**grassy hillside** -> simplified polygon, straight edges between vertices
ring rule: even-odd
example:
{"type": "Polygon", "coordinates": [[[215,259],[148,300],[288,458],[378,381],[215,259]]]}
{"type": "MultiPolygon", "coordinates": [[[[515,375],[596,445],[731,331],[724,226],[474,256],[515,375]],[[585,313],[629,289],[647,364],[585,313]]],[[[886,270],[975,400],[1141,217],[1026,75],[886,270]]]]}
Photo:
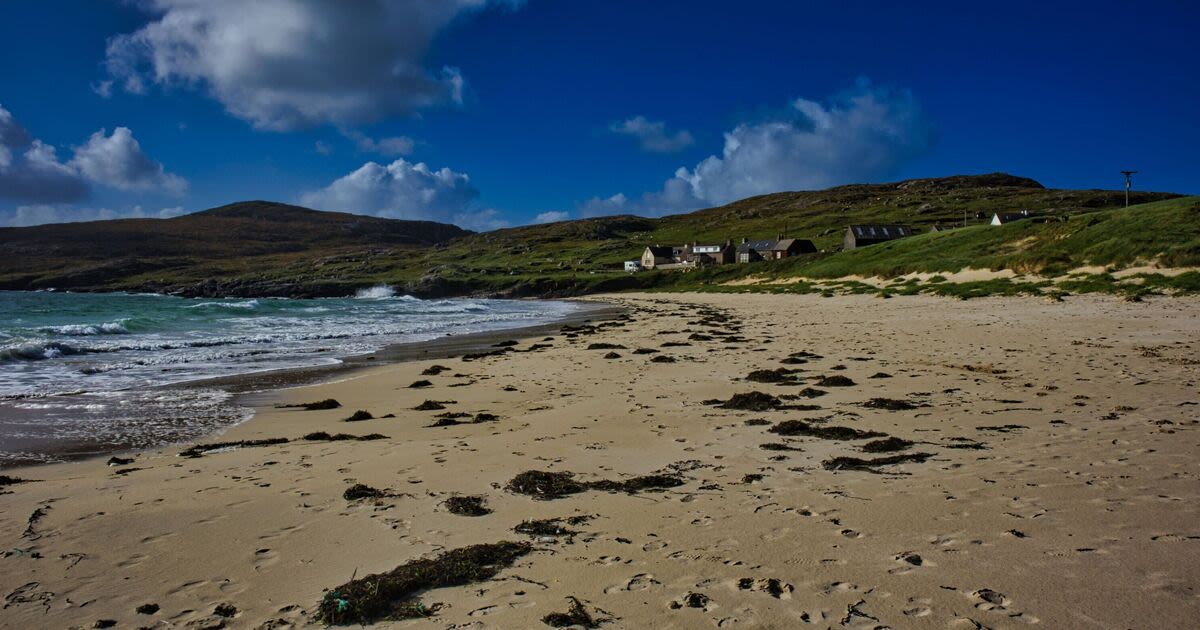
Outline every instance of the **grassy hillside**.
{"type": "Polygon", "coordinates": [[[905,239],[845,252],[804,265],[803,274],[810,277],[835,277],[854,275],[891,277],[912,272],[954,272],[969,268],[997,270],[1004,269],[1056,276],[1085,265],[1121,268],[1147,264],[1169,267],[1200,267],[1200,197],[1185,197],[1119,209],[1072,215],[1063,220],[1040,223],[1026,220],[999,226],[983,225],[936,233],[927,233],[905,239]]]}
{"type": "Polygon", "coordinates": [[[127,219],[0,229],[0,288],[142,288],[169,287],[215,279],[226,281],[257,275],[261,270],[290,266],[301,260],[304,265],[340,265],[388,250],[393,255],[414,251],[470,233],[454,226],[424,221],[399,221],[350,214],[321,212],[284,204],[258,201],[233,204],[171,219],[127,219]]]}
{"type": "MultiPolygon", "coordinates": [[[[1124,265],[1141,258],[1157,258],[1165,264],[1194,264],[1194,203],[1185,199],[1153,206],[1151,219],[1115,210],[1125,202],[1121,191],[1048,189],[1030,179],[996,174],[917,180],[765,195],[687,214],[652,219],[629,216],[602,217],[474,234],[440,224],[398,221],[314,211],[263,202],[239,204],[170,220],[118,221],[0,230],[0,288],[56,287],[83,290],[153,290],[195,295],[345,295],[363,286],[386,282],[418,296],[481,294],[517,296],[560,296],[607,290],[703,286],[749,275],[833,277],[851,273],[887,276],[913,270],[946,271],[966,267],[1056,270],[1087,263],[1124,265]],[[646,245],[767,238],[781,234],[813,240],[822,253],[791,260],[692,272],[648,272],[631,276],[621,272],[622,261],[637,258],[646,245]],[[846,225],[856,223],[903,223],[917,228],[922,236],[853,252],[837,253],[846,225]],[[993,213],[1027,210],[1071,219],[1035,225],[1023,222],[997,228],[983,226],[993,213]],[[963,224],[968,228],[927,235],[929,225],[963,224]]],[[[1168,193],[1133,193],[1133,203],[1158,202],[1179,197],[1168,193]]]]}
{"type": "MultiPolygon", "coordinates": [[[[457,239],[420,258],[401,260],[378,259],[371,277],[380,282],[406,284],[417,293],[445,291],[456,292],[488,290],[523,295],[566,294],[590,291],[668,285],[684,281],[675,277],[658,278],[659,272],[642,274],[634,280],[619,272],[622,261],[637,258],[645,246],[655,244],[680,244],[693,240],[713,242],[772,237],[780,233],[811,240],[826,253],[839,250],[846,225],[857,223],[903,223],[924,232],[934,224],[986,223],[993,213],[1027,209],[1063,217],[1124,206],[1124,193],[1119,191],[1046,189],[1034,180],[1001,174],[901,181],[887,184],[842,186],[823,191],[789,192],[749,198],[725,206],[656,219],[623,216],[583,220],[489,232],[457,239]]],[[[1132,202],[1139,203],[1179,197],[1168,193],[1133,193],[1132,202]]],[[[749,267],[722,270],[719,275],[751,273],[749,267]]]]}
{"type": "Polygon", "coordinates": [[[978,225],[946,232],[930,233],[855,250],[762,263],[719,267],[683,274],[643,274],[643,282],[648,288],[734,292],[877,293],[883,296],[926,293],[964,297],[1017,294],[1061,295],[1068,293],[1105,292],[1134,297],[1160,293],[1200,294],[1200,197],[1185,197],[1123,208],[1068,215],[1062,219],[1043,223],[1021,221],[1002,226],[978,225]],[[1018,277],[948,283],[943,275],[966,270],[1011,271],[1018,277]],[[875,278],[870,284],[850,277],[875,278]],[[914,274],[934,275],[922,282],[914,274]],[[1175,268],[1165,274],[1153,268],[1175,268]]]}

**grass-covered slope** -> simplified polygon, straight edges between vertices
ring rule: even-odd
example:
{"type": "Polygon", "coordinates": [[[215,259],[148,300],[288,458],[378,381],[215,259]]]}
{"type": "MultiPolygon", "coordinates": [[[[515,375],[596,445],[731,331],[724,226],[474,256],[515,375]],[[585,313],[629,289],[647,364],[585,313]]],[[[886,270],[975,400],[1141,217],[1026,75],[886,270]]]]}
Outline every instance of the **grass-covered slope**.
{"type": "Polygon", "coordinates": [[[400,221],[352,214],[323,212],[272,202],[254,201],[233,204],[170,219],[127,219],[0,229],[0,288],[33,289],[50,287],[80,289],[172,287],[207,281],[230,281],[260,274],[262,270],[288,268],[299,262],[306,267],[343,264],[345,258],[356,260],[380,251],[411,252],[470,233],[455,226],[425,221],[400,221]]]}
{"type": "MultiPolygon", "coordinates": [[[[421,297],[475,294],[514,296],[560,296],[627,289],[696,287],[751,275],[786,276],[892,275],[913,270],[946,271],[961,268],[1065,269],[1082,264],[1123,264],[1139,258],[1170,265],[1195,264],[1194,203],[1185,199],[1152,206],[1147,219],[1133,209],[1123,215],[1124,194],[1120,191],[1047,189],[1034,180],[1002,174],[927,179],[765,195],[687,214],[655,218],[615,216],[520,227],[475,234],[436,223],[399,221],[316,211],[263,202],[238,204],[169,220],[114,221],[0,230],[0,288],[161,291],[193,295],[346,295],[361,287],[384,282],[421,297]],[[813,240],[822,253],[789,260],[690,272],[622,273],[622,261],[638,258],[646,245],[770,238],[780,234],[813,240]],[[847,224],[898,223],[916,227],[921,236],[851,252],[837,253],[847,224]],[[1071,219],[1035,225],[1023,222],[997,228],[984,225],[993,213],[1026,210],[1071,219]],[[927,235],[929,226],[964,223],[973,227],[927,235]]],[[[1157,202],[1179,197],[1168,193],[1133,193],[1133,203],[1157,202]]]]}
{"type": "Polygon", "coordinates": [[[1000,226],[980,225],[945,232],[921,234],[910,238],[840,253],[802,266],[798,271],[809,277],[838,277],[852,275],[892,277],[912,272],[954,272],[969,268],[996,270],[1009,269],[1019,273],[1057,275],[1085,266],[1124,268],[1144,264],[1152,264],[1164,267],[1200,267],[1200,197],[1185,197],[1118,209],[1073,215],[1061,220],[1039,223],[1027,220],[1000,226]]]}

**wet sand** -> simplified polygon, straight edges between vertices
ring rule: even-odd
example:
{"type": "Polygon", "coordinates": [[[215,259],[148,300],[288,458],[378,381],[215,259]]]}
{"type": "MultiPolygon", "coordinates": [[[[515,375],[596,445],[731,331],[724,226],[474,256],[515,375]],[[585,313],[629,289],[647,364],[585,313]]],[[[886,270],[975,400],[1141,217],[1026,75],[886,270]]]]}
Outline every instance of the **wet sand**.
{"type": "MultiPolygon", "coordinates": [[[[370,353],[340,357],[337,363],[255,372],[145,388],[138,392],[152,409],[142,408],[142,420],[158,427],[157,435],[106,432],[102,435],[80,431],[68,438],[52,430],[56,419],[47,416],[47,412],[0,404],[0,454],[0,471],[17,466],[42,464],[48,461],[72,461],[115,454],[127,455],[126,451],[144,448],[147,443],[154,445],[184,441],[216,431],[222,431],[253,416],[253,408],[262,401],[269,405],[276,390],[344,378],[359,370],[404,361],[450,357],[485,349],[498,342],[517,339],[538,338],[557,331],[561,326],[603,321],[620,313],[620,309],[603,304],[578,302],[580,309],[548,324],[444,336],[420,342],[392,344],[370,353]],[[203,422],[188,414],[204,413],[203,422]],[[196,410],[196,400],[206,406],[201,412],[196,410]]],[[[54,397],[75,404],[111,402],[102,395],[97,401],[90,394],[54,397]]],[[[122,407],[116,412],[122,416],[129,412],[122,407]]]]}
{"type": "Polygon", "coordinates": [[[427,619],[398,622],[398,626],[536,628],[575,608],[610,628],[650,627],[1137,628],[1191,627],[1200,619],[1200,496],[1197,420],[1200,415],[1200,301],[1186,298],[1130,303],[1102,296],[1073,297],[1057,303],[1028,298],[951,299],[747,295],[622,295],[602,299],[629,308],[627,317],[516,344],[512,351],[474,359],[422,359],[349,372],[336,381],[280,391],[248,422],[211,441],[271,441],[180,458],[181,448],[159,449],[110,467],[100,460],[5,471],[31,481],[0,487],[2,627],[90,627],[104,619],[125,627],[286,627],[313,624],[326,589],[421,558],[477,544],[508,541],[533,545],[486,580],[419,593],[427,619]],[[531,496],[559,486],[520,483],[526,471],[577,473],[561,498],[531,496]],[[533,535],[512,530],[525,520],[570,519],[533,535]],[[313,432],[386,436],[369,440],[305,440],[313,432]],[[341,408],[309,411],[273,405],[339,400],[341,408]],[[348,500],[343,493],[359,483],[379,496],[348,500]],[[652,473],[672,483],[618,485],[652,473]],[[343,422],[360,409],[372,419],[343,422]]]}

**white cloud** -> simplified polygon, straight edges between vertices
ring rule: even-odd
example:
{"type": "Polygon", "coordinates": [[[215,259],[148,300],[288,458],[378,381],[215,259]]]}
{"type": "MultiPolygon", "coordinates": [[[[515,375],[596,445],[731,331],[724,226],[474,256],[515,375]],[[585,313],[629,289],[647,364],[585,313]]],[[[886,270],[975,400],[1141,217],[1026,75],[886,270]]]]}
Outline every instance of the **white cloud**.
{"type": "Polygon", "coordinates": [[[317,140],[314,144],[314,150],[319,154],[324,156],[328,156],[332,153],[332,149],[329,144],[321,140],[317,140]]]}
{"type": "Polygon", "coordinates": [[[637,140],[642,150],[657,153],[673,153],[681,151],[693,145],[695,140],[688,130],[680,130],[669,134],[663,121],[651,121],[640,115],[622,122],[610,124],[610,131],[617,134],[631,137],[637,140]]]}
{"type": "Polygon", "coordinates": [[[593,199],[581,204],[581,213],[635,212],[650,215],[668,214],[723,204],[751,196],[782,191],[821,189],[841,184],[876,181],[894,175],[903,165],[931,149],[935,133],[909,91],[877,88],[862,80],[853,90],[837,96],[825,104],[801,98],[792,102],[786,111],[763,120],[742,124],[726,133],[722,155],[705,158],[692,169],[681,168],[656,192],[646,193],[634,202],[624,198],[593,199]]]}
{"type": "Polygon", "coordinates": [[[48,204],[36,204],[34,205],[23,205],[6,214],[0,214],[0,226],[11,227],[20,227],[47,224],[108,220],[120,218],[170,218],[186,214],[182,207],[164,208],[156,212],[145,211],[140,205],[122,210],[114,210],[107,208],[81,208],[68,205],[48,204]]]}
{"type": "Polygon", "coordinates": [[[593,197],[579,205],[578,212],[579,216],[584,217],[613,216],[612,215],[624,214],[631,211],[631,205],[627,197],[621,193],[606,198],[593,197]]]}
{"type": "Polygon", "coordinates": [[[166,172],[163,166],[146,155],[128,127],[117,127],[110,136],[102,129],[91,136],[85,144],[75,148],[73,158],[66,162],[60,161],[55,147],[32,137],[7,110],[0,106],[0,197],[43,204],[49,204],[78,201],[89,195],[89,182],[127,191],[161,191],[178,194],[186,189],[187,183],[183,178],[166,172]]]}
{"type": "Polygon", "coordinates": [[[103,129],[93,134],[85,144],[75,149],[75,155],[69,164],[91,181],[122,190],[134,190],[138,191],[159,190],[174,194],[181,194],[187,189],[187,182],[181,177],[166,172],[163,165],[149,158],[142,150],[140,144],[127,127],[118,127],[108,136],[103,129]]]}
{"type": "Polygon", "coordinates": [[[343,134],[348,138],[354,141],[360,152],[375,153],[390,157],[411,154],[415,145],[415,141],[407,136],[386,137],[378,139],[374,139],[359,131],[344,131],[343,134]]]}
{"type": "Polygon", "coordinates": [[[94,93],[95,93],[102,98],[107,99],[112,97],[112,90],[114,83],[112,80],[101,80],[91,86],[94,93]]]}
{"type": "Polygon", "coordinates": [[[356,170],[336,180],[324,188],[303,194],[300,201],[303,205],[322,210],[347,212],[399,219],[428,220],[451,223],[470,229],[479,230],[494,229],[508,225],[494,209],[481,207],[478,203],[479,191],[472,185],[468,176],[446,168],[435,170],[422,163],[411,163],[401,158],[387,165],[369,161],[356,170]]]}
{"type": "Polygon", "coordinates": [[[538,214],[535,218],[533,223],[540,224],[551,223],[569,220],[571,217],[570,213],[565,211],[549,211],[538,214]]]}
{"type": "Polygon", "coordinates": [[[35,139],[19,124],[8,110],[0,106],[0,198],[5,198],[44,203],[69,202],[84,198],[88,193],[87,183],[73,168],[59,161],[55,147],[35,139]]]}
{"type": "Polygon", "coordinates": [[[457,16],[493,4],[520,6],[519,0],[357,0],[345,3],[316,0],[148,0],[143,4],[156,15],[152,21],[135,32],[114,37],[108,42],[106,59],[107,71],[131,93],[145,92],[148,83],[202,86],[232,114],[262,129],[286,130],[329,123],[344,125],[377,120],[391,114],[403,114],[434,105],[462,103],[465,80],[456,68],[426,69],[425,56],[435,36],[457,16]]]}

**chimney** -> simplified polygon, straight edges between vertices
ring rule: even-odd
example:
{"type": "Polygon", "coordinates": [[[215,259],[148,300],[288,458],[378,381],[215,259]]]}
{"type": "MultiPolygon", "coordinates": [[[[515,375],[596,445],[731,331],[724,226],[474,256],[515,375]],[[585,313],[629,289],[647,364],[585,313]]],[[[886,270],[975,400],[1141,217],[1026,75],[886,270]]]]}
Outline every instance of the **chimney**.
{"type": "Polygon", "coordinates": [[[744,237],[743,236],[741,243],[744,244],[748,243],[748,238],[744,237]]]}
{"type": "Polygon", "coordinates": [[[779,233],[776,240],[784,240],[784,235],[783,233],[779,233]]]}

